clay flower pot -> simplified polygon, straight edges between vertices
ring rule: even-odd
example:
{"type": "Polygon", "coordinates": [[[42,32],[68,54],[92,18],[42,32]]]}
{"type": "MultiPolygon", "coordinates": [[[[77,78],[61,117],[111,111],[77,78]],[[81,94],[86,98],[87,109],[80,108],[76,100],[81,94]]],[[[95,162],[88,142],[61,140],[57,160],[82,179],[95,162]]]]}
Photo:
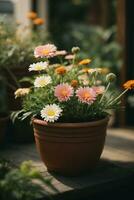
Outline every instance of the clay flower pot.
{"type": "Polygon", "coordinates": [[[94,168],[99,160],[104,147],[105,138],[106,134],[106,130],[108,122],[108,118],[104,118],[104,119],[92,122],[78,123],[59,123],[47,124],[45,121],[34,118],[33,121],[34,133],[37,149],[40,155],[42,160],[47,167],[48,171],[55,172],[64,175],[75,176],[82,173],[90,170],[94,168]]]}

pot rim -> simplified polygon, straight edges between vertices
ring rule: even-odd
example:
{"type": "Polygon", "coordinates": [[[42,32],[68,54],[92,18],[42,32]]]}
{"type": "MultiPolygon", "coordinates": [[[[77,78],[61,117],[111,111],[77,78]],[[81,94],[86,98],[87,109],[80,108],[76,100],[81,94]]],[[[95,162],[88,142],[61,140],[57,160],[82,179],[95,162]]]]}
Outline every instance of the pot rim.
{"type": "Polygon", "coordinates": [[[32,122],[33,124],[37,124],[42,126],[53,127],[60,127],[69,128],[73,128],[74,126],[74,129],[77,125],[77,127],[81,127],[98,126],[104,123],[107,123],[109,121],[109,117],[107,116],[102,119],[94,121],[88,122],[83,122],[69,123],[59,122],[51,123],[47,123],[46,121],[36,118],[32,118],[32,122]]]}

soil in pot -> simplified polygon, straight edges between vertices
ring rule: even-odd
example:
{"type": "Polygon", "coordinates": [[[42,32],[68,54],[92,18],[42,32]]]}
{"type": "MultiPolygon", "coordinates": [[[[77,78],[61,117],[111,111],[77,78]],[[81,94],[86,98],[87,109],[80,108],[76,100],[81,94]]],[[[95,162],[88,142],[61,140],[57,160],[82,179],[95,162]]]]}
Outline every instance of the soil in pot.
{"type": "Polygon", "coordinates": [[[106,118],[101,120],[92,122],[80,123],[60,123],[48,124],[42,120],[34,119],[33,120],[34,133],[37,149],[40,155],[42,160],[46,165],[48,170],[52,172],[56,172],[63,175],[70,176],[75,176],[83,173],[88,172],[96,166],[99,160],[104,147],[105,138],[106,134],[106,130],[108,122],[108,118],[106,118]]]}

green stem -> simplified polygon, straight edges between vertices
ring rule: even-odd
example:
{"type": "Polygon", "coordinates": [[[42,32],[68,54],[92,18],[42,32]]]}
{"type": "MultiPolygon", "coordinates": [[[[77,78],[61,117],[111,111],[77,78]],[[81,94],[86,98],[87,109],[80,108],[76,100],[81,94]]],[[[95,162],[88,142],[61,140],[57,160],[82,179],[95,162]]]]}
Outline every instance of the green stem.
{"type": "Polygon", "coordinates": [[[113,104],[115,102],[123,96],[128,90],[127,88],[126,90],[125,90],[117,97],[113,100],[114,101],[109,102],[109,105],[113,104]]]}
{"type": "Polygon", "coordinates": [[[75,65],[76,54],[74,54],[73,63],[72,61],[73,68],[75,65]]]}
{"type": "Polygon", "coordinates": [[[102,96],[100,100],[100,104],[101,103],[104,97],[108,90],[110,86],[110,82],[109,82],[102,96]]]}

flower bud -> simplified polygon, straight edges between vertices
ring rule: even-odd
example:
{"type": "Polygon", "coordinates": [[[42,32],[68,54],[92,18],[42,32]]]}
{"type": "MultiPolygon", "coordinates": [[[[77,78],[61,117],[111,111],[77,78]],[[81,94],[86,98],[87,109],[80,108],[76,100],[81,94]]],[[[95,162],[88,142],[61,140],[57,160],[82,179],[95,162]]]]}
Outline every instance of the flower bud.
{"type": "Polygon", "coordinates": [[[78,47],[73,47],[71,51],[72,51],[73,54],[77,54],[80,50],[80,48],[78,47]]]}
{"type": "Polygon", "coordinates": [[[108,75],[107,73],[106,80],[108,82],[114,82],[116,78],[116,75],[113,73],[109,73],[108,75]]]}

